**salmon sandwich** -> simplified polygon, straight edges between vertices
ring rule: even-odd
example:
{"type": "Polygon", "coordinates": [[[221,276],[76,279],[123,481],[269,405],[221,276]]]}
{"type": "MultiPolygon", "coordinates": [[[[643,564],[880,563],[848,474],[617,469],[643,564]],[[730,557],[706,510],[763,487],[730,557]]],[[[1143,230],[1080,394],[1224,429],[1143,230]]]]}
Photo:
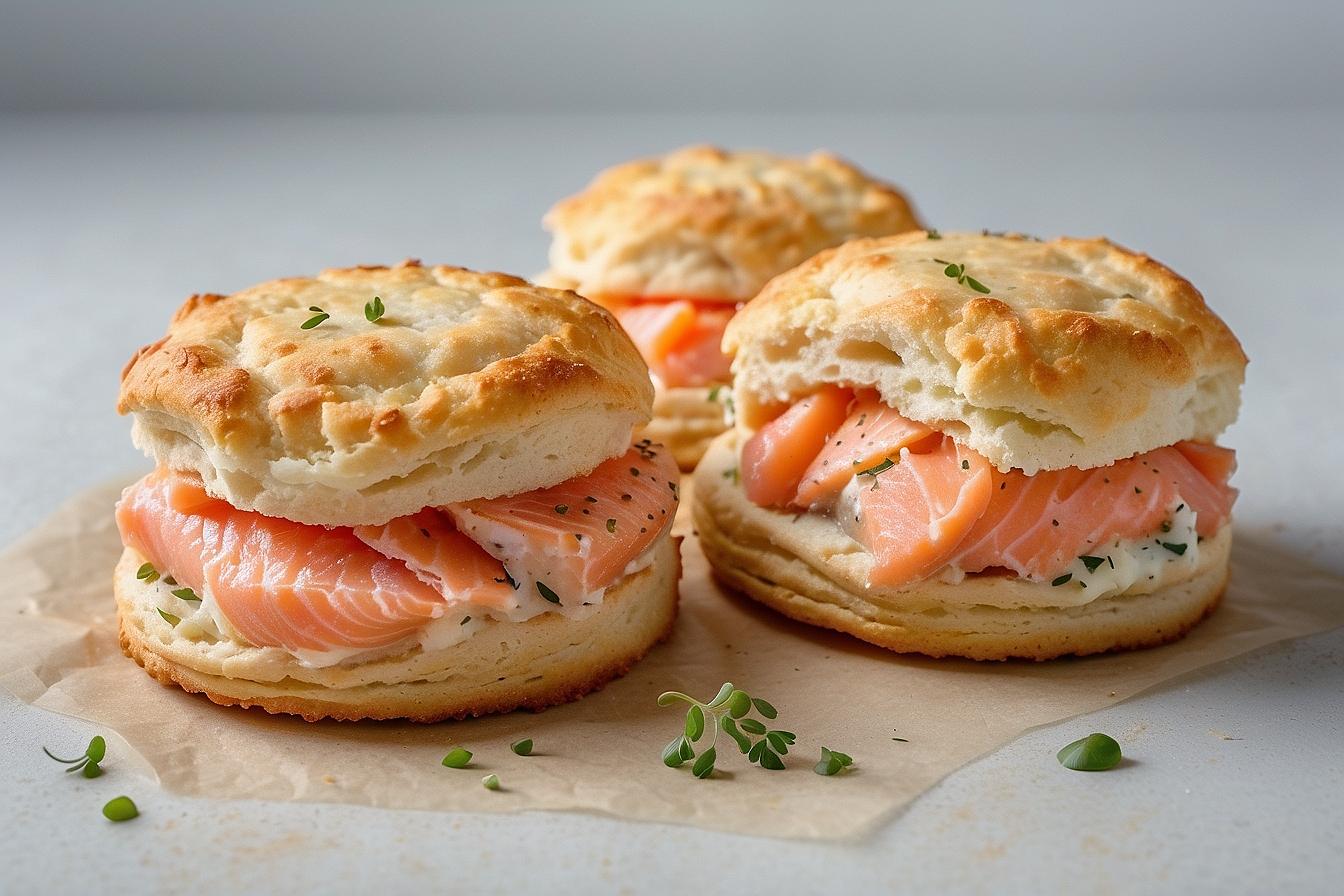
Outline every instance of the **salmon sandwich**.
{"type": "Polygon", "coordinates": [[[819,252],[853,237],[887,235],[920,227],[902,193],[822,151],[801,160],[757,151],[730,152],[697,145],[661,157],[628,162],[601,173],[584,191],[557,204],[544,219],[554,236],[549,255],[550,268],[537,279],[547,285],[572,289],[612,310],[640,348],[657,385],[653,422],[645,434],[671,447],[684,470],[694,468],[710,439],[725,430],[730,361],[720,350],[725,325],[742,303],[753,298],[768,280],[819,252]]]}
{"type": "Polygon", "coordinates": [[[671,630],[681,561],[669,528],[678,502],[678,470],[670,454],[631,435],[651,415],[652,387],[640,355],[609,313],[571,293],[535,287],[518,278],[408,262],[393,268],[361,268],[270,282],[230,296],[194,295],[175,313],[166,337],[140,350],[123,373],[118,410],[134,415],[133,438],[158,467],[126,491],[115,513],[126,549],[114,575],[122,648],[157,678],[216,701],[317,719],[406,718],[423,722],[572,700],[623,673],[671,630]]]}
{"type": "Polygon", "coordinates": [[[1214,441],[1236,416],[1246,360],[1237,340],[1188,282],[1153,260],[1099,239],[1038,241],[1018,235],[917,233],[849,242],[776,278],[726,328],[725,349],[734,353],[736,427],[715,440],[695,475],[694,520],[717,579],[795,619],[843,631],[896,651],[987,659],[1048,658],[1154,645],[1179,638],[1215,608],[1228,582],[1234,454],[1214,441]]]}

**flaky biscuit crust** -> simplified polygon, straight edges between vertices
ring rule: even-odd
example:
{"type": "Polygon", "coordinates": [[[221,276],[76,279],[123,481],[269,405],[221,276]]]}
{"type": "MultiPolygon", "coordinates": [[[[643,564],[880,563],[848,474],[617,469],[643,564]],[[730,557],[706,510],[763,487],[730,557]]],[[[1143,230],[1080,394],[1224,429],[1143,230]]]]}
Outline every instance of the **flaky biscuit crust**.
{"type": "Polygon", "coordinates": [[[1066,589],[1009,576],[969,576],[957,584],[931,579],[895,589],[867,588],[871,557],[829,520],[810,514],[796,514],[754,506],[727,473],[737,465],[735,433],[727,433],[714,442],[694,475],[692,512],[700,543],[717,581],[798,621],[844,632],[884,648],[933,656],[960,656],[978,660],[1045,659],[1153,646],[1179,639],[1217,607],[1228,581],[1232,529],[1230,521],[1200,545],[1199,565],[1153,582],[1138,583],[1123,593],[1086,601],[1083,589],[1066,589]]]}
{"type": "Polygon", "coordinates": [[[892,234],[922,226],[902,193],[823,151],[800,160],[758,151],[730,152],[707,146],[693,146],[659,157],[628,162],[602,172],[583,192],[555,204],[543,221],[554,236],[549,258],[551,269],[537,279],[590,296],[681,296],[734,301],[749,299],[772,277],[822,250],[852,237],[892,234]]]}
{"type": "Polygon", "coordinates": [[[118,411],[135,415],[133,438],[162,465],[200,473],[209,492],[242,509],[319,525],[378,524],[429,506],[527,491],[566,480],[627,449],[632,429],[650,418],[653,394],[646,366],[611,314],[571,293],[537,287],[515,277],[407,262],[397,266],[324,271],[318,277],[276,280],[230,296],[194,295],[177,311],[164,338],[140,350],[123,372],[118,411]],[[364,309],[377,296],[386,312],[372,323],[364,309]],[[330,316],[308,330],[301,326],[315,315],[314,306],[330,316]]]}
{"type": "Polygon", "coordinates": [[[1237,340],[1189,282],[1151,259],[1098,238],[1039,241],[1015,235],[913,233],[855,241],[823,253],[772,281],[728,326],[723,346],[733,355],[737,417],[748,428],[759,425],[774,410],[829,383],[878,388],[885,400],[906,416],[932,425],[989,458],[999,469],[1019,468],[1030,474],[1043,469],[1098,466],[1185,439],[1211,441],[1236,418],[1246,359],[1237,340]]]}
{"type": "Polygon", "coordinates": [[[413,647],[402,653],[366,662],[316,669],[305,666],[279,648],[258,648],[238,642],[184,639],[157,611],[156,589],[168,586],[136,579],[135,572],[145,559],[127,547],[114,575],[121,649],[161,683],[204,695],[216,703],[302,716],[308,720],[406,719],[423,723],[523,708],[540,709],[579,698],[622,674],[671,632],[677,611],[680,570],[679,538],[666,537],[657,545],[654,563],[610,586],[597,610],[576,619],[549,612],[521,623],[491,620],[467,640],[435,652],[413,647]]]}

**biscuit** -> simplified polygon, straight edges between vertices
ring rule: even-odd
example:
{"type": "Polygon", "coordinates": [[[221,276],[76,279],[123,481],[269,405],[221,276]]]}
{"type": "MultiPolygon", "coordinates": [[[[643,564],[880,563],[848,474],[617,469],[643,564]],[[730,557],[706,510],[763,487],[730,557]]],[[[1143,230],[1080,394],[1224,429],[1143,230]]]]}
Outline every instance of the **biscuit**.
{"type": "Polygon", "coordinates": [[[325,718],[343,720],[404,718],[422,723],[525,708],[538,709],[575,699],[621,675],[671,632],[677,609],[677,581],[680,574],[679,539],[664,538],[658,543],[652,564],[610,586],[601,603],[588,613],[571,617],[549,612],[520,623],[486,619],[469,639],[438,650],[426,650],[417,644],[362,663],[313,668],[277,647],[258,647],[197,631],[188,638],[158,610],[175,605],[168,584],[137,579],[136,570],[145,559],[127,547],[114,577],[122,649],[161,682],[205,695],[214,702],[302,716],[309,721],[325,718]]]}
{"type": "Polygon", "coordinates": [[[797,621],[845,632],[887,649],[939,657],[951,655],[981,660],[1044,659],[1158,645],[1179,639],[1216,608],[1227,584],[1232,530],[1230,522],[1201,544],[1195,568],[1173,564],[1169,574],[1094,601],[1084,591],[1005,575],[971,576],[955,584],[934,578],[899,588],[869,588],[866,580],[873,559],[826,516],[784,513],[752,504],[732,481],[738,453],[738,432],[727,432],[714,441],[694,474],[694,524],[716,580],[797,621]]]}
{"type": "Polygon", "coordinates": [[[1056,239],[1043,242],[1016,235],[915,233],[851,242],[823,253],[776,279],[729,323],[723,345],[734,358],[736,412],[749,431],[778,409],[827,382],[877,387],[885,401],[909,418],[926,423],[987,457],[999,469],[1019,468],[1027,473],[1069,467],[1094,467],[1185,439],[1210,441],[1236,418],[1246,358],[1237,340],[1189,282],[1154,260],[1101,239],[1056,239]]]}
{"type": "Polygon", "coordinates": [[[823,151],[800,160],[758,151],[730,152],[708,146],[691,146],[660,157],[627,162],[604,171],[581,193],[555,204],[543,221],[555,236],[549,254],[550,268],[538,281],[572,289],[586,296],[674,296],[738,302],[749,299],[771,278],[821,250],[855,236],[888,234],[921,227],[902,193],[823,151]]]}
{"type": "Polygon", "coordinates": [[[407,264],[326,271],[316,277],[275,280],[229,296],[194,295],[174,315],[166,337],[140,350],[123,372],[118,411],[134,415],[133,439],[161,465],[199,473],[208,491],[238,508],[321,526],[378,524],[429,506],[522,492],[564,481],[627,449],[632,429],[650,418],[653,393],[644,362],[610,314],[575,295],[537,287],[513,276],[407,264]],[[366,306],[377,297],[385,311],[377,321],[367,320],[366,306]],[[303,325],[321,314],[329,315],[310,328],[303,325]]]}

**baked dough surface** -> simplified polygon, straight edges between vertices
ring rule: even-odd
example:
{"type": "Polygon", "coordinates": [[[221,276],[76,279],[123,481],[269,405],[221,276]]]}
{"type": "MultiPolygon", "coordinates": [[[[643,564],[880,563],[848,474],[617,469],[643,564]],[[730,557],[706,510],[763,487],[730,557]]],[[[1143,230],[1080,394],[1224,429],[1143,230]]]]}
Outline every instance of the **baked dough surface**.
{"type": "Polygon", "coordinates": [[[643,359],[609,313],[574,294],[538,287],[512,276],[406,262],[398,266],[328,270],[315,277],[271,281],[230,296],[194,295],[177,311],[164,338],[140,350],[123,372],[118,411],[133,414],[135,443],[162,465],[200,473],[209,492],[242,509],[319,525],[376,524],[432,506],[533,490],[582,474],[627,448],[633,428],[650,419],[653,391],[643,359]],[[386,310],[380,321],[367,321],[364,307],[377,296],[386,310]],[[302,329],[314,306],[331,316],[314,327],[302,329]]]}
{"type": "Polygon", "coordinates": [[[884,238],[855,240],[819,255],[775,279],[729,323],[723,346],[734,358],[735,400],[739,423],[753,429],[778,409],[829,383],[878,388],[886,402],[908,417],[929,424],[989,458],[998,469],[1020,468],[1029,475],[1043,469],[1098,466],[1186,439],[1211,441],[1236,418],[1246,359],[1237,340],[1190,283],[1161,264],[1102,239],[1056,239],[1044,242],[1013,235],[914,232],[884,238]],[[989,292],[981,293],[970,281],[946,274],[950,263],[989,292]]]}
{"type": "Polygon", "coordinates": [[[660,157],[626,162],[600,173],[585,190],[554,205],[543,221],[553,233],[549,270],[537,279],[597,299],[603,296],[677,296],[732,301],[751,299],[771,277],[850,237],[896,233],[921,227],[908,201],[897,189],[822,151],[800,160],[759,151],[730,152],[708,146],[691,146],[660,157]]]}

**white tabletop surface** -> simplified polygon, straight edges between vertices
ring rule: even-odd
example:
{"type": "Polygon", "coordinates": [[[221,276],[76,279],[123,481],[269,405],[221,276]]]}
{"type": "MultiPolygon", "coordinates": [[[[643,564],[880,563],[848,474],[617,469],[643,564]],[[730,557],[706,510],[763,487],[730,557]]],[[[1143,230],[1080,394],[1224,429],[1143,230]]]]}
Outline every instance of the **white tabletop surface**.
{"type": "MultiPolygon", "coordinates": [[[[230,292],[269,278],[407,257],[529,275],[546,266],[541,213],[608,164],[700,140],[798,153],[825,146],[906,188],[929,223],[941,229],[1019,230],[1043,236],[1100,234],[1152,255],[1192,280],[1241,338],[1251,361],[1240,420],[1222,440],[1238,450],[1239,524],[1269,530],[1284,548],[1344,575],[1344,485],[1341,481],[1344,311],[1338,267],[1344,240],[1344,117],[1342,113],[1205,115],[959,115],[755,117],[82,117],[0,116],[0,420],[0,543],[10,544],[66,498],[115,475],[147,467],[113,408],[120,369],[138,346],[160,337],[171,312],[190,292],[230,292]]],[[[94,726],[27,706],[0,690],[0,892],[133,892],[448,891],[481,892],[855,891],[1050,892],[1338,892],[1344,868],[1344,629],[1259,650],[1099,712],[1034,731],[949,776],[870,837],[847,843],[787,842],[576,814],[441,814],[331,805],[202,800],[171,795],[124,766],[93,782],[60,775],[40,747],[86,743],[94,726]],[[1053,758],[1058,747],[1095,730],[1122,737],[1132,764],[1104,776],[1067,773],[1053,758]],[[97,812],[113,789],[133,795],[142,817],[118,826],[97,812]]]]}

